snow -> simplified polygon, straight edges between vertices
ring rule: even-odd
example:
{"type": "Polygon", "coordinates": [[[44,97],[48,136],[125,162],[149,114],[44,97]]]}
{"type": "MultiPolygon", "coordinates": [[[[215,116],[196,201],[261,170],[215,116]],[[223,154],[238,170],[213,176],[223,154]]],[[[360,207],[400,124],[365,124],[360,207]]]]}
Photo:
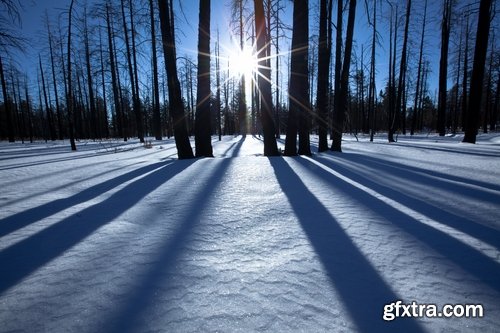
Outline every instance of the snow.
{"type": "Polygon", "coordinates": [[[460,135],[441,138],[433,135],[399,136],[397,143],[388,144],[382,135],[371,144],[366,137],[344,136],[343,153],[323,153],[308,157],[262,157],[263,143],[259,137],[224,137],[220,143],[214,136],[214,159],[177,160],[173,140],[155,141],[149,150],[136,141],[79,142],[78,152],[70,152],[68,142],[21,144],[0,143],[0,332],[307,332],[500,332],[500,134],[479,135],[477,145],[462,144],[460,135]],[[397,318],[389,323],[382,320],[384,305],[397,301],[438,304],[483,304],[485,318],[397,318]]]}

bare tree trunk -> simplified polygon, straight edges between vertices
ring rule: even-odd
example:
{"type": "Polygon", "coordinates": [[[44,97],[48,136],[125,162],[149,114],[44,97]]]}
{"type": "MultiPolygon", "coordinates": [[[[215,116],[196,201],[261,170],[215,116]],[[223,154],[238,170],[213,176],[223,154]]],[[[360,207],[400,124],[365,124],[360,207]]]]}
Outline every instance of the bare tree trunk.
{"type": "Polygon", "coordinates": [[[342,152],[341,147],[343,127],[345,115],[345,111],[347,107],[349,88],[349,74],[350,68],[353,37],[356,7],[356,0],[350,0],[347,26],[346,33],[346,39],[344,56],[344,60],[342,64],[342,68],[339,93],[334,121],[334,129],[331,150],[333,151],[342,152]]]}
{"type": "Polygon", "coordinates": [[[342,58],[342,41],[343,19],[343,1],[338,0],[337,3],[337,12],[336,35],[336,47],[335,60],[334,83],[334,94],[333,109],[332,130],[331,139],[339,141],[338,136],[342,137],[343,127],[343,121],[339,129],[338,119],[345,117],[337,115],[340,112],[344,112],[344,110],[340,110],[340,103],[339,103],[341,84],[342,58]]]}
{"type": "MultiPolygon", "coordinates": [[[[422,28],[420,48],[419,54],[419,58],[417,74],[417,78],[415,98],[412,119],[410,133],[412,135],[414,135],[418,114],[418,99],[420,92],[420,87],[422,67],[424,42],[427,10],[427,0],[425,0],[424,6],[424,10],[422,28]]],[[[458,93],[458,83],[457,85],[457,95],[458,93]]]]}
{"type": "Polygon", "coordinates": [[[100,138],[101,136],[98,130],[97,115],[93,90],[92,70],[90,60],[90,50],[88,33],[87,18],[86,7],[84,13],[84,33],[85,55],[87,75],[87,80],[89,95],[90,117],[90,138],[93,139],[100,138]]]}
{"type": "Polygon", "coordinates": [[[263,128],[264,140],[264,156],[277,156],[279,153],[275,137],[275,128],[272,113],[272,93],[270,81],[271,79],[271,70],[268,64],[270,63],[266,58],[267,49],[266,44],[267,29],[266,24],[262,0],[254,0],[255,13],[256,39],[256,44],[258,52],[257,57],[258,57],[259,75],[258,80],[261,110],[261,120],[263,128]]]}
{"type": "Polygon", "coordinates": [[[72,12],[74,1],[75,0],[71,0],[69,11],[68,35],[67,50],[67,64],[68,68],[67,72],[68,78],[67,104],[68,116],[69,130],[71,150],[76,152],[76,146],[73,127],[73,107],[72,84],[71,49],[71,41],[72,19],[72,12]]]}
{"type": "Polygon", "coordinates": [[[152,52],[153,74],[153,92],[154,96],[153,111],[153,129],[154,135],[156,140],[162,140],[161,126],[160,103],[159,89],[158,70],[157,52],[156,45],[156,33],[155,22],[154,7],[153,0],[149,0],[150,10],[151,37],[152,41],[152,52]]]}
{"type": "Polygon", "coordinates": [[[294,0],[293,19],[293,30],[291,50],[291,62],[290,69],[291,73],[289,85],[289,114],[284,154],[287,156],[293,156],[297,155],[297,133],[299,133],[299,149],[298,153],[302,155],[311,155],[309,140],[309,115],[311,111],[309,101],[309,91],[308,44],[308,2],[301,0],[294,0]]]}
{"type": "Polygon", "coordinates": [[[170,107],[170,111],[173,119],[174,127],[174,135],[179,159],[186,159],[194,157],[190,143],[187,130],[184,112],[184,107],[181,94],[180,85],[177,74],[176,56],[175,47],[174,20],[171,16],[172,12],[172,4],[170,1],[158,0],[160,17],[162,40],[167,75],[170,107]]]}
{"type": "Polygon", "coordinates": [[[112,31],[110,11],[110,7],[109,2],[106,6],[107,29],[108,35],[108,41],[110,61],[110,66],[112,81],[112,87],[114,102],[114,107],[116,118],[116,125],[118,136],[126,139],[124,128],[124,123],[120,97],[119,92],[120,87],[119,86],[117,78],[117,70],[115,62],[114,47],[114,35],[112,31]]]}
{"type": "Polygon", "coordinates": [[[439,81],[438,107],[437,124],[437,131],[440,136],[444,136],[446,132],[446,120],[447,98],[447,73],[448,55],[449,41],[451,18],[451,14],[452,0],[444,0],[443,7],[443,15],[441,39],[441,54],[440,58],[439,81]]]}
{"type": "Polygon", "coordinates": [[[406,108],[403,104],[404,100],[406,78],[407,62],[407,43],[408,37],[409,23],[411,8],[411,0],[407,0],[405,26],[402,51],[400,63],[400,67],[398,87],[397,100],[397,105],[396,112],[401,115],[401,120],[402,130],[403,134],[406,134],[406,108]]]}
{"type": "Polygon", "coordinates": [[[15,137],[13,121],[12,122],[12,117],[10,105],[10,101],[7,93],[7,89],[4,70],[3,65],[2,58],[0,55],[0,74],[1,78],[2,90],[4,101],[4,106],[6,114],[7,126],[7,130],[8,138],[9,142],[15,142],[15,137]]]}
{"type": "MultiPolygon", "coordinates": [[[[127,60],[132,92],[132,97],[134,113],[136,118],[137,135],[140,141],[140,142],[144,142],[144,136],[142,122],[142,117],[139,97],[138,94],[137,80],[135,75],[136,71],[136,62],[131,60],[133,56],[135,60],[135,50],[131,50],[131,47],[129,41],[128,31],[125,13],[125,7],[124,0],[121,0],[121,5],[122,17],[126,49],[127,60]]],[[[134,27],[132,25],[132,35],[134,27]]],[[[132,40],[135,40],[133,36],[132,36],[132,40]]],[[[132,20],[132,14],[131,17],[132,20]]]]}
{"type": "Polygon", "coordinates": [[[328,99],[329,77],[330,59],[331,51],[329,43],[328,28],[331,12],[327,10],[332,8],[329,4],[327,7],[327,2],[331,2],[334,0],[321,0],[320,3],[319,39],[318,54],[318,68],[317,91],[317,104],[319,128],[319,139],[318,152],[322,152],[328,150],[328,142],[327,138],[328,130],[328,110],[329,106],[328,99]]]}
{"type": "Polygon", "coordinates": [[[57,138],[52,118],[52,112],[51,112],[47,96],[47,90],[46,90],[44,74],[40,54],[39,57],[39,66],[41,74],[42,84],[42,88],[44,96],[45,108],[47,119],[49,131],[50,139],[54,142],[57,138]]]}
{"type": "Polygon", "coordinates": [[[479,15],[476,38],[472,76],[470,86],[470,97],[467,114],[467,122],[463,142],[476,144],[476,138],[478,129],[479,113],[482,96],[484,70],[488,46],[488,42],[490,26],[491,8],[492,0],[481,0],[480,2],[479,15]]]}
{"type": "Polygon", "coordinates": [[[211,116],[210,101],[211,97],[210,82],[210,0],[200,0],[199,15],[198,44],[198,70],[196,112],[195,137],[196,157],[213,157],[213,151],[211,141],[211,116]]]}
{"type": "Polygon", "coordinates": [[[372,45],[371,54],[370,71],[369,94],[369,108],[368,113],[370,132],[370,140],[372,143],[374,139],[375,125],[375,107],[376,109],[375,100],[375,96],[376,92],[375,87],[375,72],[376,40],[376,36],[377,32],[376,27],[376,20],[377,22],[376,13],[377,13],[376,8],[377,0],[373,0],[373,22],[372,45]]]}
{"type": "Polygon", "coordinates": [[[462,127],[464,131],[466,127],[467,113],[468,105],[467,107],[468,99],[467,89],[468,75],[468,63],[469,41],[469,15],[467,15],[466,25],[465,38],[464,62],[463,78],[462,101],[462,127]]]}
{"type": "Polygon", "coordinates": [[[54,56],[53,47],[53,38],[52,33],[50,29],[49,20],[48,16],[46,16],[48,35],[49,47],[51,64],[53,84],[54,92],[55,94],[56,112],[58,128],[58,134],[59,140],[63,140],[64,136],[64,132],[62,118],[61,110],[59,100],[55,68],[54,56]]]}
{"type": "Polygon", "coordinates": [[[218,133],[218,140],[221,141],[222,137],[222,130],[221,107],[221,96],[220,73],[220,59],[219,34],[219,30],[217,30],[217,40],[215,53],[216,69],[216,106],[215,108],[217,113],[218,133]]]}

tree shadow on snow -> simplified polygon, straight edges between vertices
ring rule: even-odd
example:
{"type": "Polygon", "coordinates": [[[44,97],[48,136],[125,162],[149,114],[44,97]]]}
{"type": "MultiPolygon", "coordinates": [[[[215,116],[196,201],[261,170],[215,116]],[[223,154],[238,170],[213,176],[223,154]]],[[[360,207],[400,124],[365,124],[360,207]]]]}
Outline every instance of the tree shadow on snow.
{"type": "MultiPolygon", "coordinates": [[[[176,267],[176,262],[188,245],[194,230],[203,218],[202,214],[213,196],[214,192],[223,179],[232,161],[231,157],[221,159],[206,159],[206,163],[218,164],[203,170],[210,170],[210,174],[201,178],[209,180],[203,186],[203,190],[198,192],[189,202],[190,208],[178,223],[178,227],[169,238],[165,240],[162,246],[158,249],[156,258],[150,259],[154,262],[135,284],[142,288],[131,289],[124,302],[122,307],[116,309],[115,314],[110,317],[103,331],[108,332],[134,332],[144,330],[147,323],[143,323],[143,315],[154,307],[155,296],[159,289],[163,290],[168,289],[168,277],[176,267]]],[[[242,137],[230,153],[232,157],[237,156],[246,138],[242,137]]]]}
{"type": "Polygon", "coordinates": [[[15,231],[66,209],[93,199],[107,192],[128,181],[152,171],[164,168],[172,163],[166,164],[162,162],[148,165],[147,165],[90,187],[69,197],[51,201],[36,207],[31,208],[15,214],[0,220],[0,237],[4,236],[15,231]]]}
{"type": "MultiPolygon", "coordinates": [[[[473,188],[463,184],[469,184],[494,190],[496,186],[479,181],[467,179],[434,171],[427,170],[378,159],[373,157],[355,154],[335,155],[335,159],[327,159],[321,156],[317,160],[322,164],[371,189],[438,222],[456,229],[500,249],[500,231],[449,211],[442,204],[434,205],[431,197],[426,193],[427,197],[418,198],[414,195],[410,195],[412,190],[411,186],[400,186],[397,179],[408,181],[417,185],[449,192],[454,196],[458,195],[472,199],[489,203],[500,207],[500,195],[485,191],[479,188],[473,188]],[[393,178],[383,178],[384,173],[393,178]],[[374,179],[374,175],[379,176],[374,179]]],[[[453,206],[447,208],[453,211],[453,206]]]]}
{"type": "MultiPolygon", "coordinates": [[[[451,261],[473,276],[479,281],[495,290],[500,292],[500,283],[497,278],[500,276],[500,265],[489,257],[466,244],[439,230],[420,222],[414,218],[347,182],[318,167],[313,163],[304,159],[297,159],[297,162],[336,189],[343,192],[371,210],[379,213],[398,228],[425,244],[451,261]]],[[[390,188],[383,188],[375,186],[369,179],[360,176],[346,168],[335,165],[334,170],[351,179],[368,187],[373,186],[373,189],[383,195],[389,197],[393,196],[390,188]]],[[[425,203],[419,201],[420,211],[425,203]]],[[[406,202],[395,198],[395,200],[403,204],[406,202]]],[[[416,199],[407,197],[407,201],[416,199]]],[[[477,227],[481,229],[482,225],[477,227]]],[[[471,230],[464,230],[471,232],[471,230]]]]}
{"type": "Polygon", "coordinates": [[[403,318],[388,323],[382,320],[383,306],[401,298],[391,288],[377,272],[330,213],[309,190],[289,165],[283,158],[269,158],[270,162],[275,171],[276,177],[303,229],[326,271],[333,285],[338,292],[349,313],[361,332],[381,332],[390,329],[401,332],[423,332],[422,327],[413,319],[403,318]]]}
{"type": "MultiPolygon", "coordinates": [[[[103,201],[77,212],[25,239],[0,251],[0,294],[21,281],[31,273],[62,254],[83,240],[101,227],[111,222],[146,196],[194,163],[196,160],[184,160],[169,164],[159,163],[140,168],[91,188],[80,193],[70,200],[64,200],[57,205],[48,204],[37,208],[24,215],[17,214],[16,218],[28,218],[30,223],[40,219],[39,214],[46,216],[83,201],[88,200],[104,192],[129,180],[149,172],[146,176],[132,182],[103,201]]],[[[21,220],[15,227],[18,228],[27,223],[21,220]]],[[[4,233],[10,228],[1,227],[4,233]]],[[[18,220],[14,218],[9,221],[14,223],[18,220]]],[[[2,226],[7,221],[3,220],[2,226]]]]}

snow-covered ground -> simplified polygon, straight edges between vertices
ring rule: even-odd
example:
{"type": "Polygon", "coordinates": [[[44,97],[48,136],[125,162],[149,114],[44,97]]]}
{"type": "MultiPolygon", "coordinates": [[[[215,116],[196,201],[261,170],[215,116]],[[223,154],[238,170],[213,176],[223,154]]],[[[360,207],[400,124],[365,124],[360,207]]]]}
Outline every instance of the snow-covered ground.
{"type": "Polygon", "coordinates": [[[372,144],[365,138],[344,137],[344,152],[316,154],[311,158],[262,157],[262,140],[254,137],[224,137],[220,143],[214,138],[215,159],[177,160],[172,140],[154,142],[150,150],[135,142],[81,142],[77,152],[70,152],[68,143],[0,144],[0,332],[338,332],[500,332],[500,134],[480,135],[478,145],[461,144],[461,136],[440,138],[436,136],[399,137],[398,143],[389,144],[380,136],[372,144]],[[482,304],[485,318],[397,318],[389,322],[383,320],[384,306],[401,299],[404,304],[482,304]]]}

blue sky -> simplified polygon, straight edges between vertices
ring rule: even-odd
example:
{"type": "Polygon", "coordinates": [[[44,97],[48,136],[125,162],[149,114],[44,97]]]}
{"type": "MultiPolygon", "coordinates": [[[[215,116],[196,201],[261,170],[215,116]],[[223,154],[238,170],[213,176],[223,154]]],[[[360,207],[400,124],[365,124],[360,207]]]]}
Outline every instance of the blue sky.
{"type": "MultiPolygon", "coordinates": [[[[43,23],[44,12],[47,11],[52,20],[56,21],[58,15],[69,7],[69,0],[43,0],[30,3],[23,3],[25,9],[22,14],[22,34],[31,38],[30,46],[27,51],[26,56],[19,57],[19,61],[28,73],[30,68],[36,68],[38,55],[41,49],[46,47],[45,37],[45,29],[43,23]]],[[[187,55],[196,60],[198,13],[198,0],[183,0],[182,4],[185,16],[181,13],[176,2],[177,13],[178,55],[187,55]]],[[[440,1],[433,2],[429,4],[428,15],[429,19],[426,38],[426,56],[431,62],[431,72],[429,77],[430,93],[432,98],[437,87],[437,81],[439,57],[440,27],[439,19],[440,15],[440,1]]],[[[232,48],[232,44],[229,40],[228,27],[230,15],[227,1],[216,1],[212,0],[212,45],[215,40],[216,28],[220,30],[222,45],[232,48]]],[[[387,66],[388,39],[389,33],[387,25],[387,19],[379,18],[378,29],[381,36],[381,44],[377,49],[377,91],[381,90],[386,79],[388,71],[387,66]]],[[[361,43],[365,48],[365,61],[368,65],[369,57],[369,49],[371,41],[371,32],[368,28],[364,6],[365,1],[358,1],[358,6],[355,31],[356,53],[360,55],[361,43]]],[[[421,1],[413,1],[413,15],[410,22],[410,32],[414,34],[412,39],[413,43],[410,47],[409,53],[410,59],[410,66],[416,67],[416,59],[418,55],[418,44],[421,26],[421,19],[419,11],[422,7],[421,1]]],[[[314,8],[318,8],[318,1],[310,1],[310,34],[317,34],[317,12],[314,8]]],[[[292,2],[287,0],[281,0],[287,5],[283,19],[287,24],[291,25],[292,2]]],[[[253,7],[249,1],[249,8],[253,7]]],[[[282,63],[288,58],[285,56],[282,63]]],[[[355,67],[354,62],[351,68],[355,67]]]]}

